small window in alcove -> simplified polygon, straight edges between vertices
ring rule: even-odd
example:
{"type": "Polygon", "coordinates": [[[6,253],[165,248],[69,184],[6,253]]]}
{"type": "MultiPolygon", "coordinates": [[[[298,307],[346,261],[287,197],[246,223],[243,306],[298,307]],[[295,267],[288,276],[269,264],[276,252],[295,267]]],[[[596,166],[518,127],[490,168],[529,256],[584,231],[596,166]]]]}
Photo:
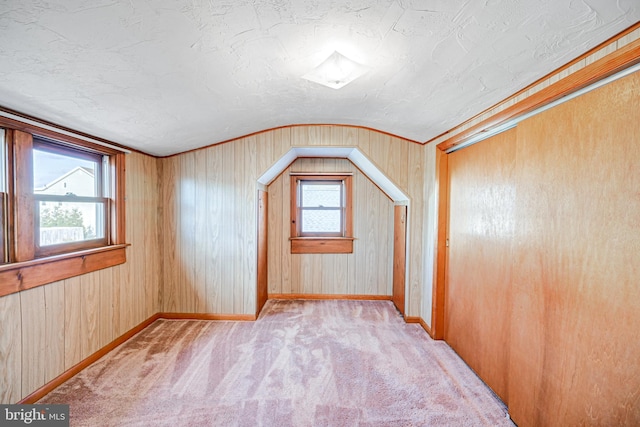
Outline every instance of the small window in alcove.
{"type": "Polygon", "coordinates": [[[320,175],[292,174],[291,181],[291,229],[292,253],[351,253],[353,247],[352,224],[351,191],[351,174],[324,174],[320,175]]]}

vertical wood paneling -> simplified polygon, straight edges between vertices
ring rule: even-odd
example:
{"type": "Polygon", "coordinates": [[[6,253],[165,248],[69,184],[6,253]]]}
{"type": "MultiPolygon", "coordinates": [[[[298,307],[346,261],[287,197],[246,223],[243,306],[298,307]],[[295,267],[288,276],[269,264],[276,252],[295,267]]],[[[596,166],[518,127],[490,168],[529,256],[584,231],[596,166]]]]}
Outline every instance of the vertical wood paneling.
{"type": "Polygon", "coordinates": [[[22,366],[25,368],[22,377],[22,390],[32,390],[44,383],[46,376],[46,358],[41,357],[46,351],[46,316],[44,308],[45,304],[45,297],[44,288],[43,286],[25,291],[19,293],[21,310],[22,336],[22,366]]]}
{"type": "Polygon", "coordinates": [[[195,231],[197,206],[195,188],[195,152],[190,152],[180,157],[181,161],[181,175],[185,178],[181,181],[180,214],[180,262],[179,267],[181,284],[180,311],[187,312],[191,312],[195,311],[197,288],[194,278],[197,261],[195,254],[195,249],[197,242],[195,231]]]}
{"type": "Polygon", "coordinates": [[[149,156],[140,156],[143,162],[143,177],[138,197],[144,197],[143,208],[141,214],[144,218],[144,248],[152,248],[151,257],[148,253],[144,253],[143,260],[145,267],[145,310],[141,318],[145,319],[157,313],[161,304],[161,272],[159,234],[162,230],[158,226],[161,220],[159,211],[160,201],[160,189],[158,160],[149,156]],[[157,256],[152,256],[154,251],[157,256]]]}
{"type": "Polygon", "coordinates": [[[23,374],[22,363],[22,332],[20,294],[13,294],[0,298],[0,398],[0,402],[5,403],[14,403],[21,399],[24,394],[28,394],[28,391],[22,391],[22,378],[23,374]]]}
{"type": "Polygon", "coordinates": [[[170,273],[174,288],[174,298],[173,302],[175,311],[184,311],[183,306],[184,295],[183,284],[183,259],[182,255],[183,237],[184,236],[182,228],[183,201],[182,196],[184,173],[182,166],[182,160],[184,156],[172,157],[172,162],[175,169],[175,180],[172,184],[174,189],[174,222],[175,230],[171,238],[173,242],[174,260],[174,264],[170,266],[170,273]]]}
{"type": "Polygon", "coordinates": [[[267,258],[268,254],[267,250],[268,242],[268,193],[259,189],[258,234],[258,249],[257,260],[258,264],[257,271],[257,304],[256,313],[258,314],[268,299],[268,269],[267,258]]]}
{"type": "MultiPolygon", "coordinates": [[[[292,258],[285,256],[289,243],[289,235],[286,231],[290,229],[289,225],[291,220],[290,215],[279,215],[281,223],[280,230],[273,230],[273,233],[280,232],[280,240],[281,247],[279,251],[281,259],[281,275],[279,281],[282,285],[282,293],[294,292],[293,283],[298,284],[299,270],[297,265],[292,264],[292,258]]],[[[282,208],[284,213],[285,206],[289,206],[289,201],[291,197],[290,177],[286,174],[282,175],[283,182],[281,192],[282,200],[279,204],[282,208]]],[[[274,246],[270,242],[269,247],[274,246]]],[[[271,208],[268,212],[272,212],[271,208]]]]}
{"type": "Polygon", "coordinates": [[[308,127],[304,126],[294,126],[289,129],[291,136],[291,146],[299,147],[304,146],[314,145],[310,138],[309,134],[310,132],[308,127]]]}
{"type": "Polygon", "coordinates": [[[115,335],[114,325],[114,321],[106,321],[106,319],[114,319],[114,305],[113,300],[114,294],[113,290],[117,285],[114,280],[113,269],[106,269],[98,271],[99,302],[98,331],[97,331],[99,347],[103,347],[105,343],[109,343],[119,335],[115,335]]]}
{"type": "Polygon", "coordinates": [[[65,292],[65,350],[65,369],[69,369],[82,360],[82,324],[83,320],[82,315],[82,301],[81,276],[64,280],[65,292]]]}
{"type": "Polygon", "coordinates": [[[218,220],[222,225],[220,242],[221,248],[221,262],[217,265],[221,266],[222,278],[220,286],[221,304],[221,311],[224,313],[234,313],[234,292],[238,282],[237,275],[242,273],[236,270],[237,265],[235,249],[236,243],[235,225],[237,216],[236,199],[236,192],[237,180],[241,173],[239,170],[236,177],[234,144],[223,144],[220,148],[220,155],[222,159],[222,171],[220,193],[220,197],[219,201],[222,207],[218,220]]]}
{"type": "Polygon", "coordinates": [[[256,171],[259,177],[271,166],[274,161],[274,156],[273,152],[274,144],[274,138],[275,132],[264,132],[259,134],[254,138],[256,139],[255,148],[256,152],[262,154],[256,157],[256,171]]]}
{"type": "MultiPolygon", "coordinates": [[[[393,208],[392,203],[374,184],[346,159],[318,159],[298,159],[269,186],[270,196],[269,223],[283,226],[269,229],[269,255],[275,258],[270,265],[279,264],[269,275],[269,281],[275,282],[274,289],[286,281],[278,275],[278,266],[282,272],[291,269],[291,286],[281,286],[278,293],[391,295],[392,245],[389,230],[394,228],[390,214],[393,208]],[[289,189],[289,172],[354,172],[354,232],[356,239],[353,254],[290,254],[289,225],[290,210],[288,192],[285,196],[284,189],[289,189]],[[360,274],[351,276],[350,272],[357,270],[360,274]]],[[[332,136],[335,142],[338,137],[332,136]]]]}
{"type": "Polygon", "coordinates": [[[405,311],[409,313],[420,314],[423,319],[430,319],[430,310],[424,313],[421,304],[423,288],[429,285],[431,276],[425,284],[424,270],[426,267],[424,262],[431,262],[431,258],[426,258],[427,245],[431,243],[425,234],[426,228],[433,223],[433,212],[430,217],[426,210],[428,201],[425,197],[425,189],[428,173],[433,174],[435,172],[433,168],[429,170],[426,166],[426,147],[410,144],[407,148],[407,191],[412,197],[408,215],[408,264],[408,293],[410,297],[405,311]],[[408,159],[419,159],[419,161],[412,161],[408,159]]]}
{"type": "MultiPolygon", "coordinates": [[[[194,266],[205,264],[204,284],[207,312],[218,313],[252,314],[256,309],[257,256],[257,177],[292,147],[313,145],[356,146],[375,162],[390,179],[420,193],[410,195],[417,207],[423,203],[424,147],[368,130],[337,126],[292,126],[262,133],[204,149],[193,154],[207,158],[205,167],[198,160],[194,165],[196,181],[202,167],[206,168],[206,192],[194,198],[197,223],[203,216],[207,218],[207,225],[194,225],[200,231],[189,237],[180,231],[185,208],[181,203],[181,182],[190,178],[189,172],[171,165],[182,165],[187,153],[162,160],[163,185],[162,200],[164,229],[173,231],[164,237],[163,262],[165,269],[163,295],[167,311],[192,311],[190,307],[182,305],[181,285],[170,277],[185,267],[183,262],[194,266]],[[186,246],[201,247],[201,240],[205,241],[203,250],[194,250],[191,258],[173,259],[171,255],[182,256],[186,246]],[[178,309],[171,308],[170,301],[174,294],[178,309]]],[[[353,206],[362,205],[364,210],[355,214],[370,219],[355,225],[358,239],[354,243],[355,253],[344,256],[331,254],[291,256],[289,248],[289,178],[286,172],[269,185],[269,201],[268,288],[270,293],[288,293],[391,294],[392,270],[393,206],[387,197],[357,169],[350,166],[354,171],[354,179],[363,181],[363,190],[355,194],[353,206]]],[[[340,171],[348,161],[344,159],[300,159],[296,163],[298,170],[340,171]]],[[[422,271],[418,264],[409,274],[409,280],[420,286],[422,271]]],[[[418,251],[412,259],[422,260],[421,244],[410,249],[418,251]]],[[[418,210],[416,218],[409,216],[419,223],[422,211],[418,210]]]]}
{"type": "MultiPolygon", "coordinates": [[[[56,282],[44,286],[45,322],[46,353],[45,364],[45,374],[44,383],[50,381],[65,370],[65,350],[64,346],[65,342],[65,288],[63,282],[56,282]]],[[[34,389],[26,390],[25,395],[33,391],[34,389]]],[[[107,320],[102,323],[111,324],[107,320]]],[[[37,384],[35,388],[39,387],[43,384],[37,384]]]]}
{"type": "Polygon", "coordinates": [[[161,203],[163,212],[162,217],[163,224],[161,229],[163,230],[162,240],[162,269],[163,273],[162,306],[162,311],[176,311],[176,287],[175,278],[176,250],[175,237],[177,233],[176,218],[177,217],[176,188],[178,177],[175,166],[175,157],[165,159],[161,159],[162,167],[162,194],[161,203]]]}
{"type": "Polygon", "coordinates": [[[113,337],[115,338],[126,332],[122,318],[123,316],[120,309],[121,299],[121,288],[127,284],[122,279],[122,272],[124,266],[120,265],[110,269],[112,276],[111,288],[112,308],[113,337]]]}
{"type": "MultiPolygon", "coordinates": [[[[159,302],[159,255],[158,224],[158,173],[155,159],[134,152],[127,157],[126,188],[127,239],[131,245],[127,250],[127,260],[125,264],[57,282],[0,298],[0,403],[14,403],[31,393],[161,309],[159,302]]],[[[166,191],[167,196],[171,197],[172,191],[166,191]]]]}
{"type": "Polygon", "coordinates": [[[430,325],[434,339],[444,339],[445,309],[445,288],[447,265],[447,255],[448,251],[446,245],[449,229],[448,225],[449,189],[448,155],[437,149],[435,151],[436,170],[435,175],[435,197],[437,200],[436,217],[437,225],[437,234],[434,246],[434,266],[435,270],[433,278],[434,285],[432,289],[432,312],[430,325]]]}
{"type": "MultiPolygon", "coordinates": [[[[126,218],[136,218],[136,221],[127,220],[125,225],[127,240],[130,242],[138,242],[142,222],[138,215],[139,209],[139,199],[131,196],[137,193],[140,173],[138,165],[138,157],[129,155],[126,160],[127,164],[126,175],[127,182],[125,192],[127,197],[126,212],[126,218]]],[[[129,301],[133,300],[140,301],[139,295],[143,286],[139,280],[145,272],[138,269],[126,268],[122,270],[121,274],[126,283],[135,283],[135,286],[126,286],[121,289],[122,293],[121,304],[123,327],[127,330],[131,328],[138,311],[136,305],[130,303],[129,301]]],[[[131,246],[127,252],[127,260],[131,265],[140,266],[140,256],[131,246]]],[[[140,268],[145,269],[143,264],[140,268]]]]}
{"type": "Polygon", "coordinates": [[[245,282],[245,277],[247,274],[247,267],[255,269],[255,266],[249,266],[245,265],[245,261],[246,257],[237,256],[236,254],[248,253],[251,249],[251,242],[247,242],[243,244],[245,238],[244,231],[244,226],[246,206],[244,196],[245,180],[247,175],[251,175],[250,168],[245,166],[244,149],[246,143],[246,139],[241,139],[230,145],[233,149],[233,157],[234,161],[232,165],[234,171],[244,171],[240,174],[234,173],[235,184],[232,188],[232,192],[234,199],[233,206],[237,206],[236,213],[233,218],[233,235],[231,243],[231,253],[235,255],[231,259],[234,273],[234,279],[232,289],[232,313],[243,313],[245,286],[241,285],[245,282]]]}
{"type": "MultiPolygon", "coordinates": [[[[282,249],[285,243],[282,240],[284,236],[282,229],[285,225],[283,221],[282,215],[267,215],[267,219],[268,223],[267,228],[269,234],[273,233],[276,236],[280,236],[278,240],[274,240],[274,243],[267,245],[268,279],[268,292],[274,294],[283,293],[283,282],[286,280],[283,274],[282,249]]],[[[269,190],[266,196],[269,200],[268,205],[268,211],[283,212],[283,208],[284,199],[282,193],[284,183],[284,179],[280,179],[269,186],[269,190]]],[[[287,215],[286,219],[290,218],[287,215]]]]}
{"type": "Polygon", "coordinates": [[[222,159],[215,155],[215,150],[206,150],[205,154],[206,160],[206,201],[202,201],[204,205],[206,220],[206,234],[203,236],[206,243],[206,252],[204,253],[206,273],[205,295],[207,303],[206,308],[208,313],[220,313],[222,308],[220,292],[222,275],[220,263],[221,251],[221,210],[223,207],[220,201],[220,183],[221,165],[222,159]]]}
{"type": "Polygon", "coordinates": [[[404,315],[405,301],[405,283],[406,243],[406,216],[407,210],[406,206],[394,206],[394,235],[393,258],[393,286],[392,290],[393,302],[400,312],[404,315]]]}
{"type": "Polygon", "coordinates": [[[358,128],[356,132],[358,133],[356,137],[357,141],[357,145],[363,152],[368,154],[370,157],[372,156],[371,151],[370,136],[371,138],[372,132],[365,129],[358,128]]]}
{"type": "Polygon", "coordinates": [[[282,128],[274,130],[274,138],[272,154],[270,165],[272,164],[280,158],[294,146],[298,146],[298,143],[294,143],[292,133],[294,128],[291,127],[287,128],[282,128]]]}
{"type": "Polygon", "coordinates": [[[199,238],[195,238],[195,236],[206,236],[208,226],[207,199],[207,191],[206,184],[207,176],[207,171],[206,167],[207,159],[206,155],[200,155],[194,153],[195,157],[194,162],[194,183],[195,189],[194,200],[194,266],[193,287],[195,292],[194,311],[200,313],[207,313],[207,296],[206,257],[208,246],[206,239],[199,238]]]}
{"type": "MultiPolygon", "coordinates": [[[[242,218],[242,226],[243,234],[239,244],[241,249],[244,253],[242,270],[245,272],[243,283],[257,283],[257,218],[258,214],[256,184],[258,178],[257,173],[257,147],[255,141],[246,138],[243,145],[243,161],[241,166],[245,168],[246,172],[244,175],[242,201],[241,204],[244,208],[242,218]]],[[[256,308],[257,294],[257,286],[243,286],[243,296],[242,313],[254,313],[256,308]]]]}
{"type": "Polygon", "coordinates": [[[81,349],[81,360],[89,356],[100,348],[100,339],[98,329],[100,301],[100,291],[99,284],[96,279],[100,275],[96,272],[80,276],[80,287],[81,329],[80,333],[81,349]]]}

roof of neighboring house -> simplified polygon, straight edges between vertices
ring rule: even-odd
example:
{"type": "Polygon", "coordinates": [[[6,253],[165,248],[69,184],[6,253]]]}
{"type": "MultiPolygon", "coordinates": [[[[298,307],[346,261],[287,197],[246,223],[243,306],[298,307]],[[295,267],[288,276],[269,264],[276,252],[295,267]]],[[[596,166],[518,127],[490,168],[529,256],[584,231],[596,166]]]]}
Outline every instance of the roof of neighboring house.
{"type": "Polygon", "coordinates": [[[93,169],[90,169],[86,167],[77,166],[71,170],[64,174],[42,187],[34,189],[34,192],[43,192],[52,187],[56,184],[73,175],[79,172],[83,172],[88,175],[88,177],[92,179],[94,177],[94,173],[93,169]]]}

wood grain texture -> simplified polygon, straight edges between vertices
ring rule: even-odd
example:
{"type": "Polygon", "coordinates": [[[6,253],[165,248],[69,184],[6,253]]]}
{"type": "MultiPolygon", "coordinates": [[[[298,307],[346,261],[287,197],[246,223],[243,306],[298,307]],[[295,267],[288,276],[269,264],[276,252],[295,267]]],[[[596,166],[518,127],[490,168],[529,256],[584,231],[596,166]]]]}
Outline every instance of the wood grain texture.
{"type": "MultiPolygon", "coordinates": [[[[269,258],[274,260],[270,265],[282,263],[269,277],[270,281],[281,284],[287,283],[287,287],[282,286],[269,293],[318,294],[384,294],[391,295],[391,277],[393,253],[393,240],[387,230],[393,230],[392,216],[393,208],[392,203],[368,178],[346,159],[306,159],[302,158],[297,160],[278,177],[269,187],[270,192],[276,188],[271,197],[271,203],[269,211],[270,224],[285,224],[280,218],[286,218],[286,225],[269,231],[269,258]],[[310,253],[309,247],[301,254],[291,253],[299,242],[307,242],[306,238],[290,240],[290,204],[289,193],[281,190],[288,188],[290,192],[293,179],[289,174],[297,172],[321,173],[352,172],[353,200],[353,233],[356,240],[345,241],[353,244],[352,253],[333,254],[319,253],[310,253]],[[291,270],[291,279],[287,281],[275,275],[278,270],[281,271],[291,270]],[[358,269],[362,272],[358,277],[349,275],[349,271],[358,269]]],[[[343,238],[335,241],[344,242],[343,238]]]]}
{"type": "Polygon", "coordinates": [[[33,139],[31,134],[15,130],[17,131],[13,131],[14,145],[14,159],[16,167],[14,172],[15,176],[14,184],[15,210],[15,238],[14,242],[15,246],[15,262],[33,260],[35,253],[35,244],[33,202],[33,161],[32,157],[33,139]]]}
{"type": "MultiPolygon", "coordinates": [[[[124,251],[128,251],[128,261],[123,264],[0,297],[0,403],[15,403],[84,360],[119,336],[147,319],[147,313],[161,311],[159,304],[160,285],[157,281],[159,264],[158,258],[160,241],[152,236],[157,233],[159,192],[156,159],[137,153],[128,156],[127,178],[127,200],[128,234],[131,246],[117,250],[124,261],[124,251]]],[[[61,272],[38,260],[22,263],[23,285],[28,285],[30,277],[41,276],[49,281],[61,272]]],[[[90,254],[83,260],[70,258],[64,262],[77,262],[89,268],[94,262],[90,254]]],[[[3,269],[0,275],[11,272],[3,269]]]]}
{"type": "Polygon", "coordinates": [[[24,369],[22,376],[22,391],[35,389],[50,379],[53,372],[64,368],[61,341],[63,337],[58,332],[64,317],[60,304],[64,308],[63,293],[55,296],[55,292],[62,289],[58,282],[19,293],[21,302],[22,330],[22,365],[24,369]]]}
{"type": "Polygon", "coordinates": [[[22,334],[21,309],[21,302],[19,294],[13,294],[0,298],[0,361],[1,365],[0,374],[0,402],[5,403],[15,403],[23,396],[22,383],[23,372],[22,365],[22,334]]]}
{"type": "Polygon", "coordinates": [[[515,192],[514,179],[516,130],[512,129],[474,146],[450,154],[448,159],[449,177],[449,227],[448,272],[445,301],[445,340],[494,391],[508,405],[509,342],[511,310],[511,272],[515,217],[515,192]]]}
{"type": "MultiPolygon", "coordinates": [[[[290,241],[290,254],[348,254],[353,253],[353,238],[343,238],[339,237],[333,238],[311,238],[292,238],[290,241]]],[[[326,260],[333,260],[329,257],[322,257],[326,260]]],[[[323,271],[328,271],[323,268],[323,271]]]]}
{"type": "Polygon", "coordinates": [[[392,299],[397,309],[404,315],[405,301],[405,283],[406,271],[405,267],[406,261],[406,214],[407,210],[406,206],[395,206],[394,210],[393,267],[392,299]]]}
{"type": "Polygon", "coordinates": [[[516,229],[513,278],[514,315],[512,319],[510,377],[510,405],[513,418],[519,425],[639,425],[640,345],[638,334],[640,327],[640,289],[637,284],[640,272],[640,168],[640,73],[636,73],[523,122],[518,129],[516,229]]]}
{"type": "MultiPolygon", "coordinates": [[[[193,152],[193,170],[186,171],[184,160],[191,154],[185,153],[160,160],[162,172],[162,221],[167,234],[163,236],[162,263],[164,270],[162,307],[165,312],[200,312],[202,305],[195,303],[204,283],[206,313],[254,314],[256,310],[258,205],[257,178],[293,146],[298,147],[313,145],[358,147],[391,179],[413,198],[409,216],[418,225],[423,218],[424,190],[424,147],[369,130],[340,126],[287,126],[193,152]],[[198,279],[194,283],[184,279],[185,269],[195,269],[198,279]],[[184,197],[190,181],[196,186],[194,196],[184,197]],[[206,188],[202,191],[197,187],[206,181],[206,188]],[[206,158],[205,167],[197,156],[206,158]],[[197,224],[204,218],[206,225],[197,224]],[[199,232],[190,232],[192,226],[199,232]]],[[[267,263],[268,293],[315,293],[391,294],[393,229],[393,206],[380,190],[360,172],[360,177],[354,176],[354,189],[359,185],[355,180],[363,180],[366,190],[359,195],[354,191],[354,210],[359,203],[370,220],[354,224],[354,253],[345,257],[341,254],[303,254],[291,257],[289,245],[289,178],[280,177],[269,185],[268,254],[267,263]],[[270,215],[281,211],[283,215],[270,215]]],[[[411,256],[408,280],[415,285],[414,293],[419,293],[422,280],[422,230],[417,228],[419,235],[411,240],[407,256],[411,256]]],[[[307,171],[341,172],[345,159],[304,159],[307,171]]],[[[420,304],[414,304],[413,309],[418,314],[420,304]]]]}
{"type": "Polygon", "coordinates": [[[258,264],[257,271],[258,280],[257,287],[256,317],[259,314],[268,298],[268,265],[267,261],[268,251],[268,193],[264,191],[258,190],[258,204],[258,251],[257,260],[258,264]]]}
{"type": "Polygon", "coordinates": [[[425,272],[431,270],[427,264],[432,260],[428,256],[434,256],[430,250],[431,246],[427,232],[428,228],[434,229],[433,212],[430,218],[427,208],[429,200],[426,194],[426,184],[435,172],[433,165],[428,169],[426,153],[429,148],[410,144],[407,151],[408,159],[416,159],[407,163],[407,193],[413,195],[420,195],[417,197],[413,197],[407,209],[407,242],[408,248],[406,252],[408,270],[406,274],[407,287],[406,294],[411,297],[406,300],[408,305],[404,311],[422,317],[430,318],[431,305],[423,306],[422,301],[422,292],[431,292],[431,276],[425,276],[425,272]]]}
{"type": "Polygon", "coordinates": [[[520,426],[606,425],[635,426],[640,424],[638,393],[640,389],[640,365],[636,362],[640,349],[637,333],[640,327],[640,294],[637,284],[640,262],[640,168],[640,73],[635,73],[519,123],[518,128],[449,155],[450,193],[446,334],[447,341],[507,403],[513,420],[520,426]]]}
{"type": "Polygon", "coordinates": [[[0,297],[9,294],[29,289],[60,280],[117,265],[125,262],[125,248],[121,246],[106,249],[102,248],[96,251],[89,250],[78,253],[56,256],[19,263],[8,264],[0,267],[0,297]]]}
{"type": "Polygon", "coordinates": [[[434,266],[432,295],[431,328],[434,339],[444,339],[445,331],[445,296],[447,265],[447,241],[449,229],[448,225],[449,211],[449,186],[448,155],[444,152],[440,150],[436,150],[436,170],[435,174],[436,180],[434,197],[436,206],[436,215],[437,231],[434,246],[434,266]]]}

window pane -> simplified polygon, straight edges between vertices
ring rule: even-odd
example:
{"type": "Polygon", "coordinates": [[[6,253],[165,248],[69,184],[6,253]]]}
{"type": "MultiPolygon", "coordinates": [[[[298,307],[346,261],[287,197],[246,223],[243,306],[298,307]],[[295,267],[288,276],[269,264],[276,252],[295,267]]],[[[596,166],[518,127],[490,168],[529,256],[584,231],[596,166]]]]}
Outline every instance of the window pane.
{"type": "Polygon", "coordinates": [[[302,221],[301,228],[302,233],[316,233],[320,232],[333,233],[341,233],[341,210],[337,209],[338,210],[301,210],[302,221]]]}
{"type": "Polygon", "coordinates": [[[33,154],[34,184],[34,194],[66,195],[70,195],[94,197],[101,196],[98,192],[98,181],[100,177],[95,176],[99,170],[97,161],[93,161],[85,159],[38,149],[34,147],[33,154]]]}
{"type": "Polygon", "coordinates": [[[302,182],[302,207],[341,207],[341,184],[324,184],[310,183],[302,182]]]}
{"type": "Polygon", "coordinates": [[[40,228],[39,245],[43,246],[95,239],[104,237],[104,204],[88,202],[49,202],[39,201],[37,207],[39,211],[39,224],[40,228]]]}
{"type": "Polygon", "coordinates": [[[0,264],[7,263],[7,250],[8,246],[6,228],[6,222],[7,218],[6,214],[7,190],[7,152],[5,138],[5,130],[0,128],[0,264]]]}

